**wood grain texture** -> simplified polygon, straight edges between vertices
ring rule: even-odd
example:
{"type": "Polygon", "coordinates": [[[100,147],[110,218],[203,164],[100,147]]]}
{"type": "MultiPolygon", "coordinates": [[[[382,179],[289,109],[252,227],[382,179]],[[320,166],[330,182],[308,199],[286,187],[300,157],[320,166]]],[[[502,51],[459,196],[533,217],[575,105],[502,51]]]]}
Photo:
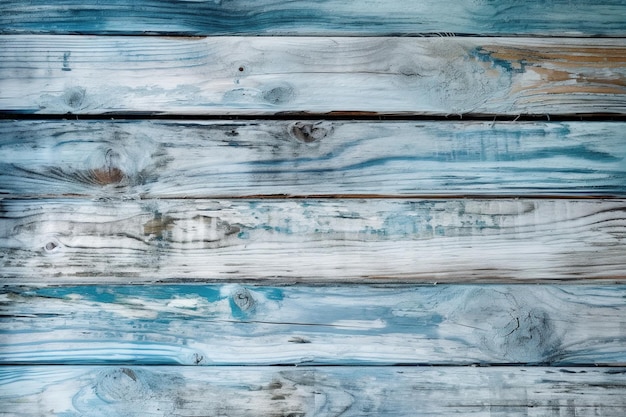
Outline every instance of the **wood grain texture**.
{"type": "Polygon", "coordinates": [[[193,38],[56,36],[0,36],[0,112],[59,114],[160,113],[164,114],[213,115],[355,112],[371,114],[535,114],[626,113],[626,46],[623,39],[507,38],[361,38],[227,37],[193,38]]]}
{"type": "Polygon", "coordinates": [[[626,199],[626,146],[622,123],[495,123],[496,116],[546,115],[619,117],[626,116],[626,3],[622,0],[460,0],[387,1],[219,0],[83,0],[0,1],[0,116],[31,115],[0,123],[0,416],[364,416],[625,416],[626,408],[626,199]],[[373,122],[379,116],[442,116],[467,114],[495,122],[373,122]],[[143,121],[41,121],[47,115],[145,117],[143,121]],[[150,121],[152,115],[224,118],[244,116],[247,121],[150,121]],[[355,115],[371,122],[322,120],[355,115]]]}
{"type": "Polygon", "coordinates": [[[116,282],[149,282],[157,280],[262,280],[322,282],[353,282],[361,280],[392,282],[482,282],[596,280],[613,283],[626,277],[626,203],[622,200],[538,200],[516,199],[484,200],[314,200],[192,200],[172,201],[154,200],[134,201],[40,200],[6,200],[1,202],[2,218],[0,222],[1,276],[5,283],[116,282]]]}
{"type": "Polygon", "coordinates": [[[0,415],[22,417],[51,416],[74,417],[86,415],[97,417],[172,416],[302,416],[468,416],[501,417],[623,416],[626,411],[626,377],[624,368],[578,368],[508,367],[486,368],[456,367],[437,368],[393,367],[300,367],[296,368],[254,367],[239,368],[219,367],[208,370],[195,367],[87,367],[71,366],[24,367],[0,367],[0,399],[3,404],[0,415]]]}
{"type": "Polygon", "coordinates": [[[177,122],[171,121],[23,121],[0,121],[0,194],[7,198],[77,195],[101,198],[206,198],[261,195],[321,196],[336,195],[381,195],[404,196],[427,195],[605,195],[626,196],[626,141],[623,136],[626,123],[610,123],[400,122],[282,121],[177,122]]]}
{"type": "Polygon", "coordinates": [[[141,0],[130,2],[119,0],[109,0],[105,3],[95,0],[4,0],[0,5],[0,28],[3,33],[29,32],[42,33],[142,34],[146,32],[164,34],[266,34],[371,35],[407,34],[453,32],[459,33],[504,35],[508,34],[589,35],[626,35],[626,24],[623,18],[626,13],[626,6],[622,0],[527,0],[522,3],[514,0],[489,1],[485,0],[421,0],[403,1],[395,0],[355,2],[336,0],[309,1],[259,0],[253,2],[242,0],[221,1],[205,0],[171,0],[167,1],[141,0]]]}
{"type": "Polygon", "coordinates": [[[626,286],[550,285],[456,285],[379,287],[359,285],[314,287],[308,286],[264,287],[228,284],[220,285],[85,286],[37,288],[5,287],[0,294],[0,364],[86,364],[233,365],[320,364],[328,365],[399,364],[458,365],[479,363],[483,364],[620,365],[626,364],[626,286]]]}

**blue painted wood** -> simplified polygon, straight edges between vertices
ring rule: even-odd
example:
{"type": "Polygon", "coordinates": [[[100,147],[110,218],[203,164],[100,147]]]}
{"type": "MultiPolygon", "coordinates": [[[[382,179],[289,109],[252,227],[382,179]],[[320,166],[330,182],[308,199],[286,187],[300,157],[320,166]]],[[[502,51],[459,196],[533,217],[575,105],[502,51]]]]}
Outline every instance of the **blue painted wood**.
{"type": "Polygon", "coordinates": [[[625,123],[453,122],[367,122],[317,121],[148,121],[22,121],[0,121],[0,194],[7,198],[76,195],[99,198],[205,198],[271,195],[310,196],[372,196],[543,195],[626,196],[626,142],[623,135],[625,123]]]}
{"type": "Polygon", "coordinates": [[[95,417],[142,417],[147,415],[156,417],[211,416],[247,417],[266,416],[317,416],[321,417],[374,416],[390,417],[407,416],[441,416],[504,417],[541,416],[545,417],[580,416],[622,417],[626,411],[626,376],[624,368],[589,368],[503,367],[481,368],[459,367],[217,367],[208,370],[195,367],[159,367],[14,366],[0,368],[0,400],[3,404],[0,415],[16,417],[75,417],[87,415],[95,417]]]}
{"type": "Polygon", "coordinates": [[[0,37],[0,111],[39,114],[111,114],[228,115],[325,114],[334,112],[375,116],[382,114],[418,115],[481,114],[535,115],[626,114],[626,45],[621,39],[511,38],[465,38],[341,37],[336,38],[286,37],[242,37],[174,38],[139,36],[102,37],[6,35],[0,37]]]}
{"type": "Polygon", "coordinates": [[[616,365],[626,363],[626,286],[447,285],[378,287],[361,285],[312,287],[308,286],[263,287],[224,284],[214,285],[91,286],[36,288],[4,288],[1,293],[0,364],[80,364],[239,365],[314,364],[352,365],[361,364],[417,364],[440,365],[549,363],[556,366],[589,364],[616,365]]]}
{"type": "MultiPolygon", "coordinates": [[[[605,194],[624,196],[624,147],[620,123],[490,125],[483,123],[352,123],[254,122],[179,123],[142,121],[129,123],[7,122],[0,125],[0,216],[0,416],[258,416],[441,415],[512,416],[624,416],[626,322],[625,201],[595,198],[605,194]],[[565,282],[574,280],[619,285],[405,285],[411,282],[565,282]],[[242,196],[275,195],[279,194],[359,197],[351,200],[237,200],[242,196]],[[497,199],[515,193],[577,195],[594,199],[497,199]],[[312,364],[352,366],[227,368],[215,364],[312,364]],[[555,364],[551,367],[466,367],[470,364],[555,364]],[[426,191],[448,198],[432,201],[409,198],[426,191]],[[560,365],[623,365],[615,368],[562,368],[560,365]],[[424,367],[358,366],[398,363],[428,365],[424,367]],[[152,284],[170,280],[171,285],[119,286],[128,282],[152,284]],[[479,192],[495,199],[458,199],[479,192]],[[322,286],[290,285],[300,281],[326,283],[322,286]],[[265,287],[250,285],[255,280],[273,283],[265,287]]],[[[382,114],[414,115],[625,114],[626,4],[623,0],[377,1],[353,4],[337,0],[186,1],[7,0],[0,3],[0,104],[2,112],[52,114],[282,115],[306,113],[375,116],[382,114]],[[144,36],[58,36],[53,34],[146,35],[144,36]],[[194,39],[188,35],[237,35],[194,39]],[[171,40],[151,34],[186,35],[171,40]],[[264,38],[238,35],[284,35],[264,38]]]]}
{"type": "Polygon", "coordinates": [[[251,280],[325,282],[503,282],[616,281],[626,276],[626,204],[624,200],[528,199],[450,199],[436,200],[404,199],[186,200],[95,201],[78,199],[5,200],[0,202],[3,213],[0,223],[0,249],[3,253],[0,277],[5,284],[140,282],[182,280],[251,280]]]}
{"type": "Polygon", "coordinates": [[[609,35],[618,36],[626,34],[626,4],[621,0],[528,0],[524,1],[506,0],[491,1],[483,0],[378,0],[363,2],[348,2],[337,0],[306,1],[264,0],[253,1],[237,0],[222,1],[206,0],[182,1],[135,0],[131,2],[120,0],[108,0],[104,2],[93,0],[4,0],[0,5],[0,27],[3,33],[45,33],[140,34],[147,33],[208,35],[257,34],[280,35],[288,34],[309,35],[383,35],[433,33],[445,35],[450,32],[465,34],[501,35],[519,34],[568,35],[609,35]]]}

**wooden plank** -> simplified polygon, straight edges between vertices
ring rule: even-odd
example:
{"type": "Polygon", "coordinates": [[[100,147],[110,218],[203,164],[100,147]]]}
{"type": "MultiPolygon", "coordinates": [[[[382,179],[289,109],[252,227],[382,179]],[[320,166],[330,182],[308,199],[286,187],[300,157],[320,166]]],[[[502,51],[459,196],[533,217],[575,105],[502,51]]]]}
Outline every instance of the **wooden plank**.
{"type": "Polygon", "coordinates": [[[473,200],[311,199],[289,200],[150,200],[136,201],[44,200],[6,200],[1,202],[0,237],[2,260],[0,275],[5,283],[116,282],[150,282],[156,280],[262,280],[322,282],[332,281],[353,282],[361,280],[390,282],[541,282],[590,279],[611,282],[626,277],[626,205],[624,200],[526,199],[473,200]]]}
{"type": "Polygon", "coordinates": [[[355,112],[370,114],[535,114],[626,113],[626,45],[623,39],[514,38],[360,38],[228,37],[194,38],[55,36],[0,36],[0,111],[22,113],[71,114],[147,113],[213,115],[355,112]]]}
{"type": "Polygon", "coordinates": [[[261,367],[231,368],[217,367],[209,370],[193,367],[93,367],[68,366],[25,367],[0,367],[0,398],[3,404],[0,416],[55,416],[72,417],[86,415],[97,417],[120,416],[231,416],[473,416],[500,417],[623,416],[626,411],[626,385],[625,368],[580,368],[506,367],[484,368],[460,367],[433,368],[397,367],[305,367],[291,368],[261,367]]]}
{"type": "Polygon", "coordinates": [[[79,121],[22,121],[0,121],[0,194],[7,198],[77,195],[101,198],[207,198],[261,195],[321,196],[342,195],[384,195],[391,196],[440,195],[626,195],[626,142],[623,138],[625,123],[577,122],[547,123],[421,122],[264,121],[79,121]]]}
{"type": "Polygon", "coordinates": [[[0,294],[0,364],[69,364],[250,365],[303,364],[345,365],[367,364],[423,364],[434,365],[491,364],[612,365],[626,365],[626,286],[551,285],[456,285],[379,287],[362,285],[262,287],[228,284],[222,285],[85,286],[37,288],[5,287],[0,294]]]}
{"type": "Polygon", "coordinates": [[[518,2],[514,0],[484,1],[428,0],[405,2],[397,0],[376,0],[356,3],[337,0],[308,1],[300,0],[291,1],[259,0],[253,2],[242,0],[225,1],[201,0],[188,1],[172,0],[167,1],[147,0],[134,1],[108,0],[105,4],[96,0],[67,0],[51,2],[47,0],[4,0],[0,5],[0,27],[4,33],[27,32],[81,33],[108,34],[114,33],[131,34],[157,33],[164,34],[269,34],[273,35],[300,34],[329,36],[333,34],[352,35],[376,35],[454,32],[461,33],[505,35],[509,34],[590,35],[625,35],[626,27],[623,17],[626,13],[626,6],[622,0],[552,0],[548,2],[537,0],[518,2]]]}

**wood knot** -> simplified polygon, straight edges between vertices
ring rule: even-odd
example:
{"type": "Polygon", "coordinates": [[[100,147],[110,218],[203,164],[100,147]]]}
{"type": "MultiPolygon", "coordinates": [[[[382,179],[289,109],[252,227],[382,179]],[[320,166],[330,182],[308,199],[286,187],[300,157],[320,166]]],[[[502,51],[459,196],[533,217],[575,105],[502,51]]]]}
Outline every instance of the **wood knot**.
{"type": "Polygon", "coordinates": [[[141,405],[141,411],[130,415],[146,415],[157,416],[176,415],[175,409],[179,395],[175,394],[182,391],[184,387],[184,382],[180,375],[172,372],[157,372],[147,368],[107,367],[101,367],[105,369],[92,374],[93,379],[89,390],[81,390],[75,397],[76,415],[94,415],[94,400],[98,405],[97,415],[105,416],[120,415],[119,404],[137,404],[141,405]]]}
{"type": "Polygon", "coordinates": [[[109,167],[107,168],[95,169],[91,171],[92,176],[95,182],[100,185],[119,184],[123,180],[125,176],[123,172],[119,168],[113,167],[109,167]]]}
{"type": "Polygon", "coordinates": [[[154,236],[158,240],[163,240],[168,236],[168,232],[173,228],[174,219],[168,216],[163,216],[161,213],[157,212],[154,214],[154,218],[146,222],[143,226],[144,231],[144,235],[149,236],[154,236]]]}
{"type": "Polygon", "coordinates": [[[548,310],[538,306],[539,301],[531,292],[516,290],[509,288],[485,288],[469,289],[456,311],[449,316],[450,321],[472,329],[472,334],[467,343],[480,348],[490,359],[510,363],[547,363],[562,355],[561,338],[548,310]]]}
{"type": "Polygon", "coordinates": [[[324,122],[309,123],[307,122],[295,122],[289,126],[289,134],[297,140],[303,143],[309,144],[317,142],[329,135],[332,131],[332,126],[324,122]]]}
{"type": "Polygon", "coordinates": [[[66,90],[63,95],[62,98],[65,104],[69,107],[73,109],[78,109],[82,104],[84,100],[86,92],[85,88],[79,87],[73,87],[66,90]]]}
{"type": "Polygon", "coordinates": [[[58,241],[52,240],[51,240],[44,245],[43,248],[46,253],[52,253],[56,251],[57,251],[60,246],[60,244],[58,241]]]}
{"type": "Polygon", "coordinates": [[[548,312],[538,307],[529,309],[525,306],[518,306],[509,313],[510,320],[502,327],[495,332],[501,341],[499,344],[498,349],[504,357],[522,363],[536,363],[549,361],[555,354],[561,344],[555,333],[554,326],[548,312]]]}
{"type": "Polygon", "coordinates": [[[149,398],[152,394],[149,385],[144,377],[149,376],[128,368],[117,368],[105,371],[98,377],[94,388],[97,396],[106,401],[117,401],[130,398],[139,399],[149,398]]]}
{"type": "Polygon", "coordinates": [[[112,149],[107,149],[104,153],[104,159],[98,162],[104,166],[89,170],[93,181],[97,184],[102,185],[119,184],[124,180],[125,176],[124,172],[119,167],[121,164],[122,158],[120,154],[112,149]]]}
{"type": "Polygon", "coordinates": [[[254,310],[256,305],[256,302],[251,293],[245,288],[238,288],[231,296],[233,311],[233,313],[239,312],[244,313],[250,312],[254,310]]]}
{"type": "Polygon", "coordinates": [[[279,85],[264,91],[262,96],[265,101],[271,104],[275,105],[279,105],[290,102],[295,96],[295,91],[293,87],[289,85],[279,85]]]}

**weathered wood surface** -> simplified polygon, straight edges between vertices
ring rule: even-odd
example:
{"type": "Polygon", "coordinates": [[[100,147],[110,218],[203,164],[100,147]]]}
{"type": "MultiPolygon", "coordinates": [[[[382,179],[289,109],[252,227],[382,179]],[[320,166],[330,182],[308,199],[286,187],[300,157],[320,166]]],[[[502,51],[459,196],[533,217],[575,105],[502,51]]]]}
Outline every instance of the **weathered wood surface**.
{"type": "Polygon", "coordinates": [[[345,37],[341,38],[259,37],[167,38],[141,36],[119,37],[7,35],[0,37],[0,112],[59,114],[158,113],[167,114],[214,115],[352,112],[414,114],[537,114],[626,113],[626,43],[621,39],[513,38],[415,38],[345,37]]]}
{"type": "Polygon", "coordinates": [[[313,196],[344,195],[410,196],[421,195],[605,195],[626,196],[626,123],[614,123],[400,122],[284,121],[217,121],[213,122],[135,121],[23,121],[0,121],[0,194],[7,198],[77,195],[101,198],[192,198],[267,195],[313,196]]]}
{"type": "Polygon", "coordinates": [[[94,201],[78,199],[3,200],[0,223],[1,275],[5,283],[116,282],[150,282],[156,280],[302,280],[313,282],[374,280],[403,282],[483,282],[589,280],[612,282],[626,277],[626,205],[624,200],[526,199],[473,200],[315,199],[283,200],[193,200],[94,201]]]}
{"type": "Polygon", "coordinates": [[[339,0],[307,1],[258,0],[253,2],[244,0],[224,1],[205,0],[181,1],[136,0],[132,2],[117,0],[100,1],[94,0],[3,0],[0,4],[0,31],[7,33],[25,32],[46,33],[141,34],[145,33],[174,34],[266,34],[367,35],[410,34],[452,32],[459,33],[504,35],[508,34],[581,35],[597,34],[618,36],[626,34],[626,4],[621,0],[527,0],[523,2],[512,0],[485,1],[460,0],[378,0],[363,2],[347,2],[339,0]]]}
{"type": "Polygon", "coordinates": [[[535,123],[375,121],[378,116],[516,115],[617,116],[626,116],[626,2],[621,0],[369,1],[351,4],[337,0],[184,1],[8,0],[0,3],[0,114],[29,120],[0,122],[0,252],[0,416],[363,416],[467,415],[486,416],[624,416],[626,412],[626,212],[626,147],[622,123],[535,123]],[[120,116],[244,116],[247,121],[41,121],[34,118],[66,114],[120,116]],[[369,118],[370,122],[323,121],[330,116],[369,118]]]}
{"type": "Polygon", "coordinates": [[[460,367],[431,368],[413,367],[305,367],[292,368],[268,367],[218,367],[208,370],[195,367],[113,367],[59,366],[31,367],[16,366],[0,368],[0,416],[51,416],[74,417],[87,415],[96,417],[131,416],[307,416],[434,416],[541,417],[584,416],[622,417],[626,411],[626,377],[624,368],[582,368],[506,367],[484,368],[460,367]]]}
{"type": "Polygon", "coordinates": [[[262,287],[227,284],[221,285],[88,286],[37,288],[5,287],[0,294],[0,364],[65,364],[256,365],[297,364],[349,365],[362,364],[424,364],[435,365],[491,364],[612,365],[626,364],[626,286],[550,285],[455,285],[380,287],[359,285],[262,287]]]}

